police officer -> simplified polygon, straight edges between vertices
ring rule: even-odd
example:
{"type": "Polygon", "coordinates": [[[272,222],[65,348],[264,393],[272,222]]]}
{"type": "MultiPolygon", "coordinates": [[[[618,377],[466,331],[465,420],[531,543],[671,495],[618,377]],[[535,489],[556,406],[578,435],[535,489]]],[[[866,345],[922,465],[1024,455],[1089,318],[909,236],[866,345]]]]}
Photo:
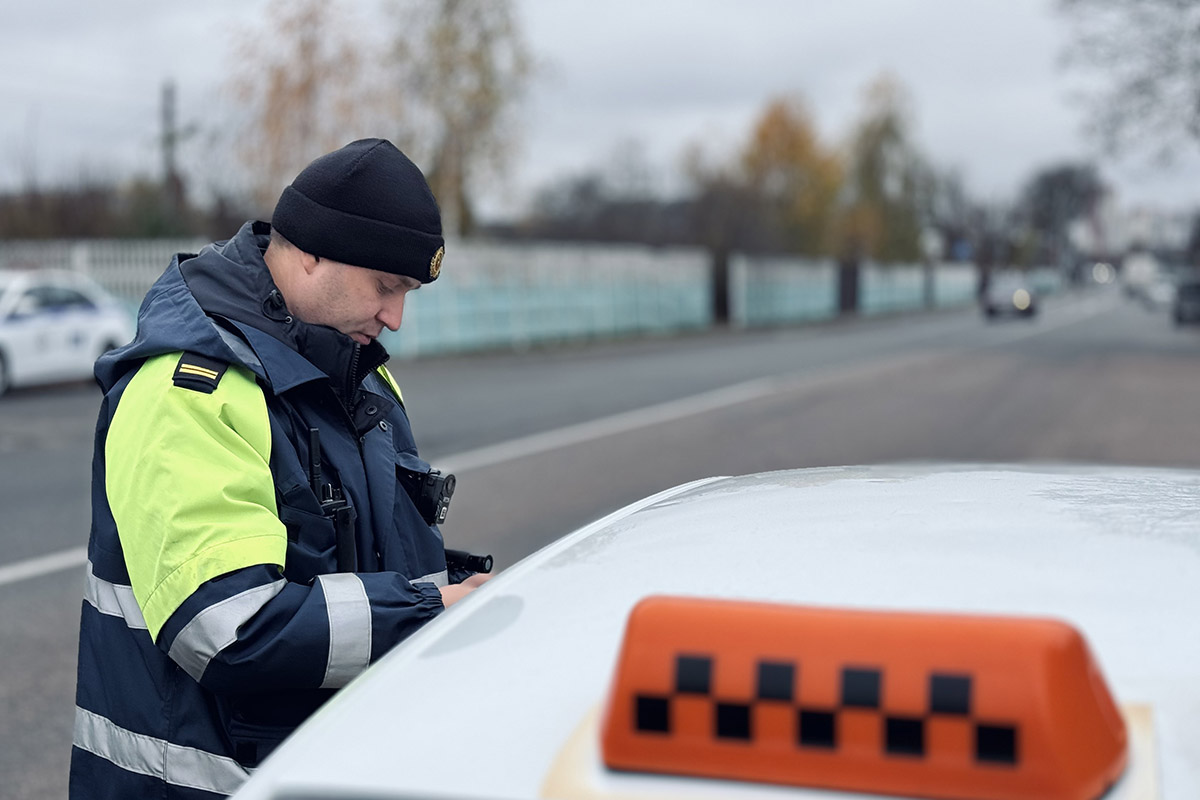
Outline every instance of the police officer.
{"type": "Polygon", "coordinates": [[[438,278],[444,249],[439,211],[421,171],[388,140],[370,139],[354,142],[308,165],[281,195],[270,223],[248,223],[231,239],[176,257],[141,304],[135,341],[98,361],[95,374],[105,393],[95,438],[89,568],[82,612],[70,797],[83,798],[208,798],[230,794],[269,752],[338,688],[486,578],[448,565],[437,523],[444,514],[445,482],[417,453],[400,391],[386,368],[379,333],[400,327],[406,294],[438,278]]]}

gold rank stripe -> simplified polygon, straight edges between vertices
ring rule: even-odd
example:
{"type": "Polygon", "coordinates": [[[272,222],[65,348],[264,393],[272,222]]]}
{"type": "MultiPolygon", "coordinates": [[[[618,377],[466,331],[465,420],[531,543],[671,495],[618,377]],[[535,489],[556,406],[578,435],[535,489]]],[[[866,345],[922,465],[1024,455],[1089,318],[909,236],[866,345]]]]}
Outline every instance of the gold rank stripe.
{"type": "Polygon", "coordinates": [[[216,371],[190,364],[180,364],[178,368],[179,373],[195,375],[211,379],[215,379],[219,376],[216,371]]]}

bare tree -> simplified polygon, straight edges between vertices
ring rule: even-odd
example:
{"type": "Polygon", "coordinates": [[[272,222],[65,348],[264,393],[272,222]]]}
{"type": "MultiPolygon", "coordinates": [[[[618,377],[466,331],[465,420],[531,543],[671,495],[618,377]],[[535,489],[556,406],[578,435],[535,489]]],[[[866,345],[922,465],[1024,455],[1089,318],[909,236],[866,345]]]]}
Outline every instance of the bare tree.
{"type": "Polygon", "coordinates": [[[1200,144],[1200,4],[1192,0],[1058,0],[1058,8],[1072,26],[1072,42],[1065,52],[1065,62],[1071,67],[1098,72],[1105,76],[1105,84],[1090,95],[1090,129],[1111,154],[1136,149],[1148,150],[1167,161],[1182,144],[1200,144]]]}
{"type": "Polygon", "coordinates": [[[1016,210],[1021,220],[1035,236],[1033,258],[1048,263],[1067,266],[1072,258],[1069,234],[1070,224],[1079,219],[1090,219],[1105,193],[1106,189],[1095,167],[1091,164],[1059,163],[1040,170],[1029,179],[1024,188],[1016,210]]]}
{"type": "Polygon", "coordinates": [[[443,227],[450,234],[470,234],[474,221],[469,197],[476,181],[490,171],[500,171],[510,156],[515,139],[515,107],[532,73],[532,60],[510,0],[391,0],[397,31],[392,52],[396,79],[393,85],[405,100],[405,114],[399,137],[416,157],[429,163],[429,179],[443,211],[443,227]]]}

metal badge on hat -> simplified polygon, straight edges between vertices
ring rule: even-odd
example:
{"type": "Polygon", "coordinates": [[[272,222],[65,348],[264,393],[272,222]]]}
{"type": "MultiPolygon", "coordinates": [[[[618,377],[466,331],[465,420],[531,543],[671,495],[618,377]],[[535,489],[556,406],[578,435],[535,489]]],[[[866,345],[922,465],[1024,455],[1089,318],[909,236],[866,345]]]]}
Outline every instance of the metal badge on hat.
{"type": "Polygon", "coordinates": [[[432,257],[429,270],[430,280],[436,279],[440,273],[442,261],[444,254],[444,247],[439,247],[438,249],[432,257]]]}

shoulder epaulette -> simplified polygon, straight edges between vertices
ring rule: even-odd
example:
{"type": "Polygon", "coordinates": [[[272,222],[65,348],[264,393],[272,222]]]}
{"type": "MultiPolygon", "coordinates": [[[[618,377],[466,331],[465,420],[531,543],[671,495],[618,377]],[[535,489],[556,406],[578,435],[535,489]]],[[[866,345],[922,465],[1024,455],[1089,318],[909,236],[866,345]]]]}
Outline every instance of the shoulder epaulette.
{"type": "Polygon", "coordinates": [[[228,363],[196,354],[186,352],[181,356],[173,377],[174,385],[183,388],[205,393],[212,393],[216,388],[221,378],[228,367],[228,363]]]}

